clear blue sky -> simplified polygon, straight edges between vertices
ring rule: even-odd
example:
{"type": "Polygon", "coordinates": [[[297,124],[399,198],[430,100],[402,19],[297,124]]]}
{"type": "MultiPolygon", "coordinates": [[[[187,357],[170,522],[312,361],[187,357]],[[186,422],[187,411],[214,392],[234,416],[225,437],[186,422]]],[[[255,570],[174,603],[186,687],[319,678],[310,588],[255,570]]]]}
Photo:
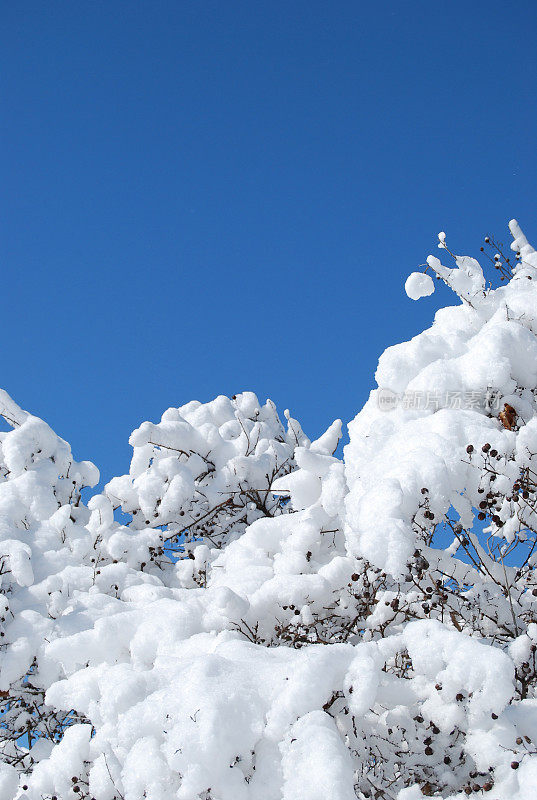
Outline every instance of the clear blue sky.
{"type": "Polygon", "coordinates": [[[436,233],[444,229],[454,250],[475,254],[488,231],[507,239],[506,221],[515,215],[536,240],[537,3],[493,1],[413,2],[171,1],[2,2],[0,18],[2,332],[1,383],[22,406],[41,416],[72,443],[76,457],[94,459],[106,479],[129,468],[128,433],[144,419],[157,419],[167,406],[250,389],[290,409],[313,436],[338,415],[348,422],[368,397],[378,356],[386,346],[414,335],[431,322],[436,307],[452,301],[446,291],[415,304],[403,295],[404,278],[435,249],[436,233]]]}

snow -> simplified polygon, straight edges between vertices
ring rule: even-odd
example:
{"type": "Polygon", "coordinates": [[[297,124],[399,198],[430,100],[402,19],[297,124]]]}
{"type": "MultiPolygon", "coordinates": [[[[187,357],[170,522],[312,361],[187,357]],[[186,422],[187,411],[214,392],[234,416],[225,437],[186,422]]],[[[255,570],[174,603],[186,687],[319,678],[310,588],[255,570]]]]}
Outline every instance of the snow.
{"type": "Polygon", "coordinates": [[[354,785],[354,770],[350,755],[343,743],[332,719],[320,709],[299,718],[297,722],[291,725],[286,739],[281,746],[283,752],[282,767],[283,775],[282,800],[325,800],[328,796],[333,800],[355,800],[354,785]]]}
{"type": "MultiPolygon", "coordinates": [[[[101,800],[365,800],[377,793],[392,800],[414,800],[425,795],[453,800],[490,791],[496,800],[528,800],[537,782],[537,584],[536,567],[537,507],[537,255],[513,219],[514,249],[522,255],[509,282],[492,290],[475,258],[457,255],[449,268],[430,255],[429,268],[454,291],[461,303],[438,312],[430,329],[388,350],[379,359],[376,388],[349,427],[350,438],[342,460],[334,456],[342,432],[339,419],[313,442],[286,410],[283,425],[272,401],[262,404],[252,392],[169,408],[158,422],[143,422],[133,433],[131,467],[84,503],[81,490],[98,482],[98,469],[88,462],[75,462],[67,442],[1,392],[0,408],[13,430],[0,433],[0,693],[0,797],[9,800],[71,800],[76,796],[101,800]],[[388,411],[378,400],[384,390],[395,400],[388,411]],[[113,519],[118,507],[127,515],[123,525],[113,519]]],[[[411,299],[429,295],[435,286],[430,274],[412,273],[405,288],[411,299]]]]}
{"type": "Polygon", "coordinates": [[[0,763],[0,796],[5,800],[13,800],[19,785],[19,775],[16,769],[5,763],[0,763]]]}
{"type": "Polygon", "coordinates": [[[416,301],[422,297],[429,296],[434,292],[434,283],[430,275],[424,273],[414,272],[407,278],[405,285],[405,291],[409,298],[416,301]]]}

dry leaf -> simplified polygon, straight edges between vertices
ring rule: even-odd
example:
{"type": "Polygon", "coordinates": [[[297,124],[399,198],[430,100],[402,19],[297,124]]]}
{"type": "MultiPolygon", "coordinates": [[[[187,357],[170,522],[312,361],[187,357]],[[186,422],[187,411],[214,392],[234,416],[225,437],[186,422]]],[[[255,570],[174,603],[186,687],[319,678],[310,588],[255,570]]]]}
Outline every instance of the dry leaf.
{"type": "Polygon", "coordinates": [[[517,417],[515,409],[509,404],[505,403],[504,405],[504,409],[500,412],[499,417],[504,427],[508,430],[512,430],[516,422],[517,417]]]}

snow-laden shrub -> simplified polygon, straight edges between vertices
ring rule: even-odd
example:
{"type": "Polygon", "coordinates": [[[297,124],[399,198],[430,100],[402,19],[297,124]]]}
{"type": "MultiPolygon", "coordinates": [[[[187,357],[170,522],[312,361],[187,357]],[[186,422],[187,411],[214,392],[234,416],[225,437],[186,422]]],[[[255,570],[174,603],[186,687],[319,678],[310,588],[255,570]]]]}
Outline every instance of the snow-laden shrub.
{"type": "MultiPolygon", "coordinates": [[[[167,409],[158,425],[146,421],[130,437],[133,453],[129,474],[115,478],[105,487],[105,494],[113,509],[120,507],[123,512],[131,516],[130,530],[151,530],[156,537],[150,560],[165,568],[170,564],[161,556],[187,552],[195,564],[182,564],[181,575],[188,585],[205,584],[209,553],[215,555],[224,545],[241,536],[247,526],[262,517],[271,518],[287,511],[281,501],[272,491],[275,481],[295,469],[294,451],[296,447],[309,448],[311,443],[304,434],[299,423],[286,410],[287,428],[282,425],[274,405],[269,399],[262,407],[254,393],[246,392],[230,398],[221,396],[206,404],[194,401],[176,409],[167,409]]],[[[330,445],[334,451],[340,438],[341,425],[339,421],[331,428],[330,445]]]]}
{"type": "MultiPolygon", "coordinates": [[[[27,516],[31,497],[13,494],[5,515],[7,535],[31,549],[31,566],[61,584],[52,622],[43,591],[34,614],[34,584],[21,551],[6,550],[10,583],[3,596],[18,596],[17,613],[31,632],[48,713],[63,721],[39,758],[3,759],[0,787],[6,799],[185,800],[416,800],[424,796],[524,800],[536,796],[537,776],[537,518],[537,255],[513,220],[513,258],[498,252],[491,258],[505,284],[493,290],[475,258],[452,256],[444,233],[439,245],[454,262],[447,267],[431,255],[425,278],[412,276],[406,290],[415,299],[431,293],[430,273],[453,288],[462,304],[439,311],[431,328],[408,342],[388,349],[379,360],[376,390],[352,423],[343,461],[333,456],[339,437],[339,422],[312,444],[292,419],[284,430],[271,403],[261,407],[251,393],[168,411],[157,426],[146,422],[131,437],[134,453],[129,475],[114,480],[84,508],[74,495],[75,530],[49,558],[35,527],[15,538],[13,520],[27,516]],[[118,506],[131,518],[124,526],[113,520],[118,506]],[[17,574],[27,585],[10,588],[17,574]]],[[[10,463],[28,464],[28,446],[11,438],[10,463]]],[[[39,484],[46,495],[57,480],[49,470],[39,484]]],[[[30,668],[20,662],[17,680],[22,684],[30,668]]],[[[16,641],[6,628],[6,655],[16,641]]],[[[23,415],[6,397],[6,410],[23,415]]],[[[50,523],[52,509],[38,512],[50,523]]]]}
{"type": "Polygon", "coordinates": [[[0,434],[0,755],[4,765],[0,780],[9,785],[14,781],[12,766],[24,771],[49,753],[66,728],[83,717],[70,709],[59,711],[44,703],[44,695],[47,688],[62,675],[62,670],[44,657],[44,648],[59,632],[61,615],[68,613],[74,594],[91,586],[84,563],[88,549],[86,524],[90,514],[80,500],[80,491],[85,486],[93,486],[98,480],[98,470],[89,462],[76,463],[72,458],[69,446],[41,420],[23,411],[2,391],[0,395],[0,413],[14,428],[0,434]]]}
{"type": "Polygon", "coordinates": [[[118,598],[122,590],[132,584],[159,583],[158,578],[140,572],[139,562],[133,566],[112,557],[110,547],[103,552],[103,537],[108,544],[116,536],[129,535],[129,552],[148,558],[148,545],[143,532],[129,532],[104,515],[102,499],[97,495],[90,502],[91,510],[81,501],[81,490],[99,482],[99,472],[91,462],[75,462],[68,444],[53,432],[45,422],[21,410],[5,392],[0,391],[0,413],[13,429],[0,434],[0,753],[7,782],[13,766],[23,773],[30,771],[35,763],[48,756],[68,727],[81,722],[91,730],[88,720],[75,709],[55,709],[45,702],[45,691],[64,674],[60,664],[47,658],[46,649],[56,639],[93,625],[102,615],[121,608],[118,598]]]}
{"type": "MultiPolygon", "coordinates": [[[[183,408],[182,426],[165,425],[179,413],[169,410],[161,424],[152,427],[171,447],[162,452],[160,438],[143,470],[143,433],[134,433],[135,450],[130,477],[114,480],[107,488],[131,485],[137,500],[129,527],[114,521],[114,504],[107,494],[94,494],[86,507],[81,500],[81,488],[97,484],[100,474],[90,462],[75,463],[68,445],[41,420],[23,411],[2,391],[0,413],[14,430],[0,434],[0,503],[1,579],[0,742],[4,785],[15,786],[16,768],[23,774],[21,788],[37,762],[58,765],[54,744],[64,739],[58,753],[65,751],[69,742],[89,741],[95,730],[80,709],[61,709],[45,702],[44,695],[50,685],[66,674],[59,658],[50,657],[67,637],[90,642],[95,629],[102,633],[87,662],[114,659],[129,652],[128,628],[110,628],[110,621],[125,607],[119,598],[147,588],[153,594],[166,583],[198,586],[208,564],[200,565],[201,541],[208,540],[216,554],[227,538],[236,538],[247,523],[262,516],[275,516],[290,510],[269,491],[275,478],[295,468],[294,450],[297,445],[309,450],[311,444],[296,421],[287,414],[287,430],[283,428],[270,400],[263,408],[252,393],[183,408]],[[154,512],[141,524],[137,512],[148,516],[147,497],[153,492],[154,509],[171,510],[177,520],[189,513],[190,531],[181,529],[183,544],[196,541],[196,554],[175,565],[164,551],[165,544],[176,539],[173,523],[154,512]],[[177,476],[190,475],[190,494],[179,496],[177,476]],[[209,535],[217,531],[219,542],[209,535]]],[[[332,447],[336,448],[341,424],[335,424],[329,437],[332,447]]]]}

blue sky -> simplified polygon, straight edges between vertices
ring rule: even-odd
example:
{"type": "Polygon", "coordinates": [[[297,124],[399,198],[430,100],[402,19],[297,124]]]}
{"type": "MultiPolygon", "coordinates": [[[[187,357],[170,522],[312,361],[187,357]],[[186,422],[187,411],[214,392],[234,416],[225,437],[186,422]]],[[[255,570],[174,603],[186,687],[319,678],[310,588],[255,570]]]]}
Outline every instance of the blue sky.
{"type": "Polygon", "coordinates": [[[292,411],[310,435],[317,435],[335,416],[350,421],[368,396],[378,356],[389,345],[413,336],[429,324],[437,307],[452,302],[447,290],[414,304],[403,293],[404,278],[436,250],[436,232],[444,229],[454,250],[476,255],[484,235],[491,232],[508,241],[506,222],[514,215],[537,240],[535,213],[537,92],[537,4],[533,2],[303,2],[257,1],[31,2],[3,3],[0,28],[2,313],[1,384],[24,407],[45,418],[73,447],[76,457],[95,460],[106,478],[129,469],[128,433],[144,419],[158,419],[167,406],[250,389],[292,411]]]}

